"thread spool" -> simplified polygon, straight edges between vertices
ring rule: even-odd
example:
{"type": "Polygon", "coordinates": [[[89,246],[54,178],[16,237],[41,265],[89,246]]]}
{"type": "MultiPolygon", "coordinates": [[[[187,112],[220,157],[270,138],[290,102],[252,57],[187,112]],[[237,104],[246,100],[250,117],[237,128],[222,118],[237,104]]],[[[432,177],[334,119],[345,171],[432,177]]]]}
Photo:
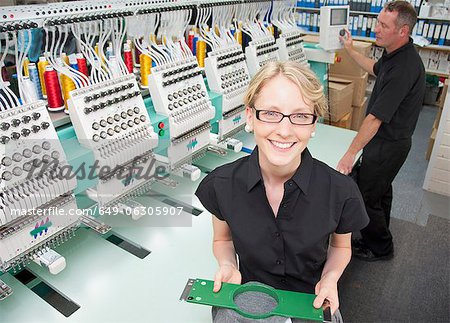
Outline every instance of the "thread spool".
{"type": "Polygon", "coordinates": [[[50,111],[60,111],[64,109],[64,102],[62,96],[60,84],[58,78],[57,72],[50,66],[45,66],[44,78],[45,86],[47,91],[48,109],[50,111]]]}
{"type": "Polygon", "coordinates": [[[47,98],[46,86],[45,85],[44,79],[45,67],[49,64],[45,58],[43,56],[39,58],[38,67],[39,76],[40,80],[41,88],[43,96],[43,98],[47,98]]]}
{"type": "Polygon", "coordinates": [[[89,74],[87,66],[86,60],[81,53],[78,53],[76,56],[76,58],[78,66],[78,70],[83,74],[88,77],[89,77],[89,74]]]}
{"type": "Polygon", "coordinates": [[[147,87],[148,85],[148,75],[152,74],[151,73],[151,71],[152,61],[150,57],[144,54],[140,54],[140,65],[141,85],[147,87]]]}
{"type": "Polygon", "coordinates": [[[133,60],[132,53],[130,47],[126,42],[124,45],[124,60],[127,70],[129,73],[133,73],[133,60]]]}
{"type": "Polygon", "coordinates": [[[33,85],[34,85],[36,94],[38,99],[43,99],[42,89],[40,83],[39,73],[34,63],[30,63],[28,66],[29,73],[29,77],[33,85]]]}
{"type": "Polygon", "coordinates": [[[190,30],[188,34],[188,46],[190,49],[192,53],[193,51],[193,46],[194,34],[193,30],[190,30]]]}
{"type": "Polygon", "coordinates": [[[23,62],[23,72],[24,76],[29,76],[29,71],[28,67],[30,62],[28,58],[29,57],[26,57],[23,62]]]}
{"type": "Polygon", "coordinates": [[[196,54],[199,66],[200,67],[204,67],[205,65],[204,63],[206,55],[206,42],[202,40],[198,40],[197,43],[197,52],[196,54]]]}
{"type": "Polygon", "coordinates": [[[242,46],[242,31],[241,26],[242,28],[242,24],[241,21],[238,25],[238,28],[235,33],[235,38],[240,45],[242,46]]]}
{"type": "Polygon", "coordinates": [[[77,71],[79,70],[76,56],[75,54],[71,54],[70,56],[69,54],[69,64],[71,68],[77,71]]]}
{"type": "Polygon", "coordinates": [[[23,100],[28,104],[39,100],[35,85],[33,83],[28,76],[24,76],[22,84],[24,93],[24,97],[23,100]]]}
{"type": "Polygon", "coordinates": [[[197,53],[197,43],[199,39],[198,34],[195,34],[193,40],[192,52],[195,57],[197,53]]]}
{"type": "Polygon", "coordinates": [[[135,59],[134,66],[136,67],[140,67],[140,57],[141,53],[137,47],[134,47],[134,61],[135,59]]]}

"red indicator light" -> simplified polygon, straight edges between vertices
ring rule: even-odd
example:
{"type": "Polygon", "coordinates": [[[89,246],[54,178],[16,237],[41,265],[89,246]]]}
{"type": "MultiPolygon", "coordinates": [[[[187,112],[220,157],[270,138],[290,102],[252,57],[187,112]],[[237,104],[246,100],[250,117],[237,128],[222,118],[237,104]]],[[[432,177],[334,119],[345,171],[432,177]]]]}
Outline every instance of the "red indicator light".
{"type": "Polygon", "coordinates": [[[165,126],[163,122],[159,122],[158,127],[159,129],[163,129],[164,127],[165,126]]]}

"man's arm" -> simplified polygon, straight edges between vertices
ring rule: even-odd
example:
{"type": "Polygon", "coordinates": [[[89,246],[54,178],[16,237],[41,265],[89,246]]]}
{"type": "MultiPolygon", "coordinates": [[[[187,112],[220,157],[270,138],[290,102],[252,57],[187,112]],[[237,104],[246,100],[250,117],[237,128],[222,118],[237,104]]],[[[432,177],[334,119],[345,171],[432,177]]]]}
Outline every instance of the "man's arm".
{"type": "Polygon", "coordinates": [[[371,114],[367,115],[362,124],[359,131],[356,136],[353,140],[350,146],[347,151],[339,162],[337,168],[338,171],[346,175],[350,173],[353,167],[357,153],[367,145],[370,140],[374,137],[378,130],[382,122],[382,121],[371,114]]]}
{"type": "Polygon", "coordinates": [[[340,41],[343,43],[344,47],[349,55],[359,66],[370,74],[374,76],[375,76],[374,70],[373,70],[375,62],[374,60],[369,58],[358,52],[353,48],[353,41],[350,33],[346,28],[345,30],[346,34],[345,38],[341,36],[339,36],[340,41]]]}

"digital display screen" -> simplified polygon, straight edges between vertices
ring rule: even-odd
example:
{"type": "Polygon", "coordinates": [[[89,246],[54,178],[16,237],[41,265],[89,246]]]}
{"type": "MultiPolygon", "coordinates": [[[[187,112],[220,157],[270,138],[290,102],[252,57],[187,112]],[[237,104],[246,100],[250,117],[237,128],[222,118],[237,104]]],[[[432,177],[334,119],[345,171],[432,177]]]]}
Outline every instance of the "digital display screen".
{"type": "Polygon", "coordinates": [[[343,9],[331,9],[331,19],[330,24],[331,26],[342,25],[347,25],[347,9],[345,8],[343,9]]]}

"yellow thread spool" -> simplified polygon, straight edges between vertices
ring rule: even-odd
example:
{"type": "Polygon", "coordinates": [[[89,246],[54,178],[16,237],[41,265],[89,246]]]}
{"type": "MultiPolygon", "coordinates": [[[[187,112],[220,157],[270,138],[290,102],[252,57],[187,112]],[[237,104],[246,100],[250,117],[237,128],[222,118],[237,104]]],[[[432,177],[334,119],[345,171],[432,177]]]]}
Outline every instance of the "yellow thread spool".
{"type": "Polygon", "coordinates": [[[274,34],[274,28],[272,24],[269,24],[268,27],[268,28],[271,33],[273,37],[274,34]]]}
{"type": "Polygon", "coordinates": [[[44,77],[45,67],[50,64],[48,62],[43,56],[39,58],[39,61],[37,65],[38,66],[38,70],[40,81],[42,93],[44,97],[47,97],[46,89],[45,84],[44,77]]]}
{"type": "Polygon", "coordinates": [[[235,32],[235,38],[240,45],[242,45],[242,29],[241,31],[242,26],[242,22],[239,22],[237,28],[235,32]]]}
{"type": "Polygon", "coordinates": [[[23,70],[24,76],[29,76],[29,73],[28,66],[30,62],[28,58],[25,58],[23,62],[23,70]]]}
{"type": "Polygon", "coordinates": [[[148,86],[148,77],[151,73],[151,69],[152,61],[150,57],[148,55],[144,54],[140,54],[139,58],[140,60],[140,65],[141,85],[144,86],[148,86]]]}
{"type": "Polygon", "coordinates": [[[69,77],[63,74],[60,75],[61,85],[63,96],[65,107],[66,111],[68,108],[67,102],[70,97],[70,91],[74,90],[76,88],[74,83],[73,80],[69,77]]]}
{"type": "Polygon", "coordinates": [[[197,41],[196,48],[197,46],[196,50],[197,50],[196,54],[199,66],[200,67],[204,67],[205,65],[204,63],[206,55],[206,42],[203,40],[200,39],[197,41]]]}

